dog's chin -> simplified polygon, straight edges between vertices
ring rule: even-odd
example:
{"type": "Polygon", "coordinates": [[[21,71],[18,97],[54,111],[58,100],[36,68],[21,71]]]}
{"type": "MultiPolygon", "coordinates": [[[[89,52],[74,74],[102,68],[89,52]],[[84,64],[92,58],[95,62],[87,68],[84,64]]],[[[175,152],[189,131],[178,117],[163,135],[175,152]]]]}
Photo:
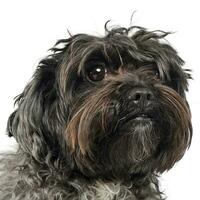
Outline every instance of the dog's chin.
{"type": "Polygon", "coordinates": [[[159,130],[157,125],[154,119],[148,116],[144,115],[139,115],[129,120],[119,128],[119,136],[116,140],[112,145],[110,155],[112,156],[113,166],[117,166],[117,170],[121,170],[125,173],[131,173],[131,171],[139,172],[140,173],[142,169],[143,164],[147,162],[150,163],[153,156],[156,152],[160,139],[159,130]]]}

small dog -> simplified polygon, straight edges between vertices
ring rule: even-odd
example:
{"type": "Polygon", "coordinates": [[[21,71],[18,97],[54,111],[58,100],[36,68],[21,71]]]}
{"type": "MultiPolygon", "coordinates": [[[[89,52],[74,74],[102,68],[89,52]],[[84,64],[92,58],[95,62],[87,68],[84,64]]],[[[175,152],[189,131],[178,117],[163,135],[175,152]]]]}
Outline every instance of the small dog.
{"type": "Polygon", "coordinates": [[[68,39],[59,40],[51,50],[52,54],[41,60],[31,80],[20,95],[16,99],[17,109],[9,116],[7,130],[9,137],[14,136],[19,146],[17,153],[1,155],[0,168],[0,200],[143,200],[160,200],[165,198],[159,187],[158,176],[163,172],[172,168],[175,163],[180,160],[191,143],[192,133],[191,116],[185,93],[188,87],[188,81],[191,77],[190,70],[182,70],[184,62],[173,48],[164,39],[170,32],[158,31],[149,31],[142,27],[134,26],[127,28],[119,27],[109,28],[106,22],[105,27],[106,34],[103,38],[86,34],[71,35],[68,39]]]}

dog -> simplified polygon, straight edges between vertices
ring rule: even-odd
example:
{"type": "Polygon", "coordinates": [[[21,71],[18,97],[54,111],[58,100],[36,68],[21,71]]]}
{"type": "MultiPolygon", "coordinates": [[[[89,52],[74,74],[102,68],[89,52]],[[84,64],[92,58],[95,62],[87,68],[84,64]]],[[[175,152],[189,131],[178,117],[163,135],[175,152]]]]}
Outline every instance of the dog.
{"type": "Polygon", "coordinates": [[[192,134],[191,114],[185,93],[188,89],[188,81],[191,77],[190,69],[183,69],[184,62],[173,47],[164,39],[171,33],[159,30],[151,31],[141,26],[132,26],[128,28],[120,27],[109,28],[106,22],[105,27],[105,35],[101,37],[87,34],[70,35],[67,39],[60,39],[51,50],[51,54],[41,60],[32,78],[23,91],[16,99],[17,108],[9,117],[7,127],[7,135],[15,138],[18,144],[18,150],[14,153],[1,154],[0,169],[0,200],[143,200],[160,200],[166,198],[159,186],[159,175],[172,168],[176,162],[180,160],[191,144],[192,134]]]}

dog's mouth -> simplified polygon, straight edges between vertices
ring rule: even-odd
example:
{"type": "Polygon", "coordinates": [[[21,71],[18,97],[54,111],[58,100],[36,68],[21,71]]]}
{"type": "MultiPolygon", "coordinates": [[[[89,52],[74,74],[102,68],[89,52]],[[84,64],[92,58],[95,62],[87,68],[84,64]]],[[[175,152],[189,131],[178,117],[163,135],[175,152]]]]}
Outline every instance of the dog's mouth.
{"type": "Polygon", "coordinates": [[[139,120],[137,121],[146,120],[150,120],[152,117],[150,115],[143,113],[141,114],[139,114],[133,117],[133,120],[139,120]]]}
{"type": "Polygon", "coordinates": [[[129,112],[129,113],[122,117],[118,120],[116,126],[115,124],[114,132],[119,128],[121,129],[123,126],[123,129],[127,127],[131,128],[129,127],[140,125],[140,126],[153,125],[157,120],[155,114],[155,112],[151,111],[144,111],[136,112],[132,111],[134,112],[129,112]]]}
{"type": "Polygon", "coordinates": [[[150,112],[139,112],[137,113],[130,113],[128,114],[122,119],[123,123],[124,124],[131,121],[139,122],[146,121],[153,121],[154,117],[154,115],[150,112]]]}

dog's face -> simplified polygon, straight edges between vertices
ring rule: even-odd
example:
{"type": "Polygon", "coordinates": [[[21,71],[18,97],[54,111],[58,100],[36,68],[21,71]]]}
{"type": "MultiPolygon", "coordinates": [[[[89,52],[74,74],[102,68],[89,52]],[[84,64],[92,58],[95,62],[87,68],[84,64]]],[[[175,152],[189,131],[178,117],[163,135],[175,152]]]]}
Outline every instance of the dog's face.
{"type": "Polygon", "coordinates": [[[185,95],[187,88],[187,80],[191,76],[182,69],[183,61],[169,44],[165,44],[162,40],[168,33],[159,31],[155,32],[149,32],[142,28],[133,27],[129,29],[120,28],[107,31],[106,37],[97,37],[84,34],[77,35],[65,40],[60,40],[53,49],[54,53],[40,62],[39,66],[32,80],[18,99],[19,108],[10,116],[8,129],[9,133],[15,136],[22,149],[41,162],[45,161],[49,156],[53,161],[58,160],[66,164],[66,168],[80,172],[88,177],[117,178],[127,178],[137,174],[144,174],[155,171],[162,172],[171,168],[183,155],[191,140],[192,131],[190,113],[185,95]],[[57,47],[64,44],[62,48],[57,47]]]}

